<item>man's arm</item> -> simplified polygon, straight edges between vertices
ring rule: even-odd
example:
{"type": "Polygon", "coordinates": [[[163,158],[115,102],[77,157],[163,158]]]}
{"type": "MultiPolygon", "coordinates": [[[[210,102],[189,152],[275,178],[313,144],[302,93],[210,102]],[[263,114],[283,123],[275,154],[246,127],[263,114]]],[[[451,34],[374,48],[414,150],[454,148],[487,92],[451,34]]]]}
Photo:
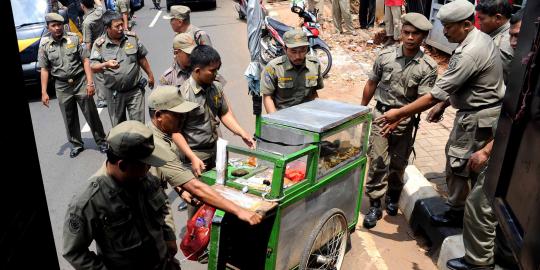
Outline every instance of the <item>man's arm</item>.
{"type": "Polygon", "coordinates": [[[75,207],[70,205],[67,212],[63,230],[63,257],[76,269],[106,269],[103,263],[95,253],[89,250],[89,244],[94,240],[92,225],[91,223],[82,212],[75,207]]]}
{"type": "Polygon", "coordinates": [[[129,31],[130,30],[129,28],[128,19],[129,17],[128,12],[126,12],[122,13],[122,14],[124,29],[129,31]]]}
{"type": "Polygon", "coordinates": [[[366,106],[368,105],[372,98],[375,92],[378,82],[370,79],[369,78],[365,85],[362,96],[361,105],[366,106]]]}
{"type": "Polygon", "coordinates": [[[47,91],[49,74],[49,70],[45,68],[42,67],[41,70],[40,74],[41,80],[41,88],[42,102],[44,106],[49,107],[49,97],[47,91]]]}
{"type": "Polygon", "coordinates": [[[88,58],[84,58],[83,61],[83,66],[87,81],[86,91],[88,96],[93,96],[95,93],[95,85],[93,79],[93,75],[92,70],[90,66],[89,60],[88,58]]]}
{"type": "Polygon", "coordinates": [[[274,67],[272,65],[268,64],[261,73],[260,78],[260,92],[263,96],[263,104],[267,113],[272,113],[276,111],[275,103],[272,98],[277,85],[276,84],[277,78],[274,67]]]}
{"type": "Polygon", "coordinates": [[[276,108],[273,100],[271,95],[265,95],[267,94],[263,95],[263,102],[265,109],[267,113],[272,113],[276,111],[276,108]]]}
{"type": "Polygon", "coordinates": [[[392,132],[393,128],[397,127],[396,123],[398,123],[403,120],[415,114],[420,113],[430,108],[440,101],[434,97],[430,92],[411,103],[405,106],[398,109],[392,109],[384,113],[384,115],[378,118],[373,122],[376,124],[385,124],[381,131],[382,135],[385,136],[392,132]]]}
{"type": "Polygon", "coordinates": [[[261,222],[262,218],[261,216],[253,212],[240,207],[231,201],[225,198],[215,191],[210,187],[204,183],[196,179],[193,179],[182,185],[181,188],[184,189],[207,204],[220,209],[226,212],[233,214],[239,218],[239,219],[249,223],[251,225],[255,225],[261,222]]]}
{"type": "Polygon", "coordinates": [[[486,165],[491,154],[493,146],[494,140],[491,140],[490,142],[481,149],[476,152],[472,154],[468,162],[468,165],[473,171],[478,172],[486,165]]]}
{"type": "Polygon", "coordinates": [[[186,157],[186,158],[190,160],[192,165],[191,166],[193,171],[196,176],[200,176],[201,174],[205,169],[205,165],[203,161],[197,157],[190,147],[185,138],[181,133],[173,133],[172,135],[172,139],[173,141],[179,149],[183,152],[186,157]]]}
{"type": "Polygon", "coordinates": [[[154,88],[154,76],[149,63],[146,57],[143,57],[138,60],[138,61],[140,65],[145,72],[148,76],[148,84],[150,88],[154,88]]]}
{"type": "Polygon", "coordinates": [[[223,102],[227,104],[227,112],[220,117],[220,119],[225,126],[234,134],[241,137],[245,144],[249,147],[253,149],[255,148],[255,143],[253,140],[252,136],[247,133],[240,125],[236,119],[228,103],[227,99],[223,95],[223,102]]]}

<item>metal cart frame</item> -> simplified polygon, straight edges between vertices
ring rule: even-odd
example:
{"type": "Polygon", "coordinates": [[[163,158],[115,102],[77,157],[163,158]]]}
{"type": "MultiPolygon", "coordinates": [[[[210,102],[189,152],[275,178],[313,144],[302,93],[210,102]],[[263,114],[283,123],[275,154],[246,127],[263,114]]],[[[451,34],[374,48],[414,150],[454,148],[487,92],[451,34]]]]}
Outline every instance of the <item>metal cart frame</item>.
{"type": "MultiPolygon", "coordinates": [[[[250,156],[274,165],[270,192],[264,193],[255,189],[249,189],[248,193],[276,202],[277,206],[267,213],[262,223],[256,226],[250,226],[240,221],[236,217],[217,209],[212,223],[208,269],[297,269],[299,260],[308,238],[316,227],[320,217],[332,210],[338,209],[346,218],[348,232],[352,232],[357,224],[367,163],[367,148],[372,117],[367,108],[365,113],[323,132],[301,131],[309,138],[314,139],[312,143],[288,155],[282,155],[256,150],[252,150],[234,146],[227,146],[227,152],[250,156]],[[322,140],[327,137],[362,124],[361,150],[358,157],[332,169],[324,175],[318,176],[318,166],[322,140]],[[284,184],[284,176],[287,164],[307,156],[305,180],[285,189],[284,184]]],[[[202,180],[211,185],[215,184],[216,170],[203,174],[202,180]]],[[[225,186],[239,190],[246,187],[232,181],[225,181],[225,186]]],[[[260,126],[271,125],[287,128],[291,127],[274,123],[262,118],[260,126]]]]}

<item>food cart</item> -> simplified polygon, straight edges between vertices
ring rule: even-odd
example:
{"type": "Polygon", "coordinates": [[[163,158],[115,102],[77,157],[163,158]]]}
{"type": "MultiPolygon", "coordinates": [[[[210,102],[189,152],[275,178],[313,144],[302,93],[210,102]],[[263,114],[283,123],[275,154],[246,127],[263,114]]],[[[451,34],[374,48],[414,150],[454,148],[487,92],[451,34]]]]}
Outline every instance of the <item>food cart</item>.
{"type": "Polygon", "coordinates": [[[208,269],[340,269],[346,249],[349,232],[353,231],[357,223],[367,159],[366,155],[371,122],[371,115],[367,107],[334,101],[318,99],[262,116],[259,126],[257,149],[252,150],[235,146],[226,146],[227,162],[224,184],[216,184],[217,172],[213,170],[203,174],[202,179],[225,197],[244,207],[264,215],[263,222],[253,227],[231,215],[217,209],[212,222],[209,250],[208,269]]]}

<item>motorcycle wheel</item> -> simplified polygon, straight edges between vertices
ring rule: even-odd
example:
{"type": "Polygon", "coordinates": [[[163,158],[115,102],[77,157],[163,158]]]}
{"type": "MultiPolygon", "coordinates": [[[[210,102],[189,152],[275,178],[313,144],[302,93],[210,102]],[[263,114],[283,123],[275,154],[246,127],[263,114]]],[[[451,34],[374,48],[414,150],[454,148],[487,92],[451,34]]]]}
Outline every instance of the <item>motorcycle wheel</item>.
{"type": "MultiPolygon", "coordinates": [[[[272,54],[270,54],[267,50],[266,51],[262,45],[261,44],[260,55],[260,59],[263,64],[264,66],[274,58],[272,54]]],[[[263,43],[263,42],[269,45],[270,47],[270,42],[272,41],[270,36],[263,36],[260,42],[263,43]]]]}
{"type": "Polygon", "coordinates": [[[325,48],[317,45],[312,48],[312,55],[318,58],[321,66],[321,73],[323,77],[326,77],[331,68],[332,64],[332,57],[330,52],[325,48]]]}

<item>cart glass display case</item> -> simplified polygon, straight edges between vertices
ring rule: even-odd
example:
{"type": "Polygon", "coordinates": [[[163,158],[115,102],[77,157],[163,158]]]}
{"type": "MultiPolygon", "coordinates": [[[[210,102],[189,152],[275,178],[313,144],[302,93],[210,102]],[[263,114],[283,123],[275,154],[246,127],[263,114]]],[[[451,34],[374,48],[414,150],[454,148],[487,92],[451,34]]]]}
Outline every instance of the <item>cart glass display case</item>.
{"type": "MultiPolygon", "coordinates": [[[[339,266],[344,255],[346,239],[357,223],[367,159],[366,155],[371,116],[367,107],[334,101],[316,99],[312,101],[262,116],[256,150],[227,145],[227,168],[225,183],[214,187],[221,194],[247,208],[264,216],[263,223],[251,226],[220,210],[216,211],[212,225],[209,262],[209,269],[270,269],[317,268],[317,263],[332,261],[335,266],[339,266]]],[[[210,171],[203,174],[202,180],[211,185],[216,183],[216,171],[210,171]]]]}

